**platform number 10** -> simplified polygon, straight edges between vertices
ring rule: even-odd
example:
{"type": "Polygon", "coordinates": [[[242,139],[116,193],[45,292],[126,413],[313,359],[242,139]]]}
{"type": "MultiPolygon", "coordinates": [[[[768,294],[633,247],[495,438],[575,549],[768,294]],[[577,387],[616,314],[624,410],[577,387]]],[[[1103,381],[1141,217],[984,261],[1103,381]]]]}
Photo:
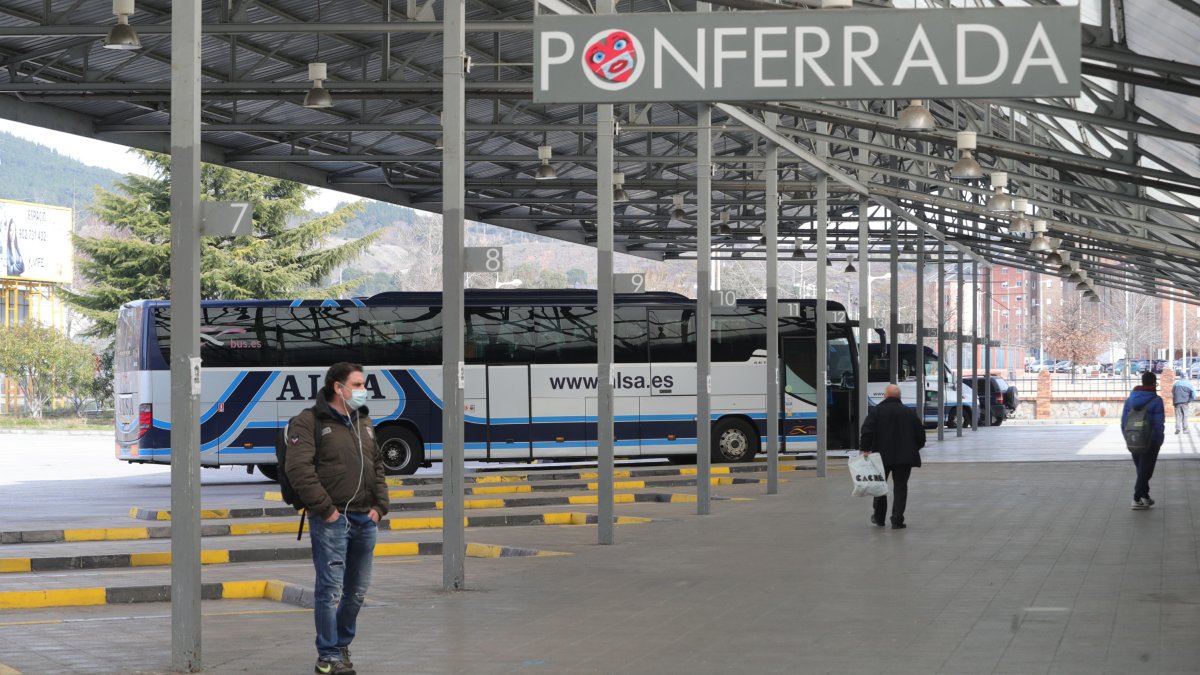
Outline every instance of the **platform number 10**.
{"type": "Polygon", "coordinates": [[[466,273],[498,273],[503,271],[503,250],[499,247],[465,247],[464,252],[464,267],[466,273]]]}

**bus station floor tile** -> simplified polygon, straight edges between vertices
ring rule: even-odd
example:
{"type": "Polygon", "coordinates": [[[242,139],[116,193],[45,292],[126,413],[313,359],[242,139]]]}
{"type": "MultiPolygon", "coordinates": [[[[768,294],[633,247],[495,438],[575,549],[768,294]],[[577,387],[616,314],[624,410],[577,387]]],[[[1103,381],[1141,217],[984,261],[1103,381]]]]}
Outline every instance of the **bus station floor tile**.
{"type": "MultiPolygon", "coordinates": [[[[978,432],[972,453],[982,453],[986,436],[1007,455],[1029,452],[1030,462],[958,461],[950,444],[929,447],[925,466],[912,474],[906,530],[871,527],[869,501],[852,497],[845,471],[783,483],[777,496],[713,503],[711,516],[695,516],[695,504],[665,504],[650,524],[617,528],[614,545],[597,545],[594,527],[469,529],[467,539],[575,553],[558,558],[466,560],[466,591],[443,593],[441,559],[379,560],[353,648],[356,667],[362,673],[1076,673],[1195,673],[1200,648],[1200,464],[1180,445],[1160,461],[1152,486],[1156,508],[1131,512],[1132,462],[1078,454],[1111,448],[1105,437],[1057,436],[1015,428],[978,432]]],[[[157,604],[0,612],[0,663],[24,673],[166,672],[170,665],[170,607],[157,604]],[[50,629],[28,621],[65,621],[50,629]]],[[[207,673],[311,672],[314,655],[310,614],[256,600],[204,601],[202,660],[207,673]]],[[[204,581],[270,578],[311,586],[311,564],[298,562],[206,567],[204,581]]],[[[101,576],[110,583],[166,583],[167,569],[108,571],[101,576]]],[[[1105,426],[1069,428],[1103,434],[1105,426]]]]}

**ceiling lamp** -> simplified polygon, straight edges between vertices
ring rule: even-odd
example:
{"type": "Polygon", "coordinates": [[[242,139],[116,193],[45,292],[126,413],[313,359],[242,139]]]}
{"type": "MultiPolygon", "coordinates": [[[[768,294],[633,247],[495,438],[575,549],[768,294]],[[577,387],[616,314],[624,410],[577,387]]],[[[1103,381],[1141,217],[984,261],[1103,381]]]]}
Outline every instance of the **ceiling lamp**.
{"type": "Polygon", "coordinates": [[[827,267],[833,267],[833,262],[832,258],[827,258],[827,264],[826,262],[827,267]]]}
{"type": "Polygon", "coordinates": [[[915,253],[915,246],[910,242],[903,245],[901,250],[905,253],[915,253]]]}
{"type": "Polygon", "coordinates": [[[1031,232],[1031,221],[1025,217],[1025,212],[1028,207],[1028,203],[1026,199],[1014,198],[1012,201],[1012,212],[1016,214],[1011,223],[1009,228],[1010,232],[1023,234],[1031,232]]]}
{"type": "Polygon", "coordinates": [[[683,209],[684,199],[683,195],[673,195],[672,198],[674,204],[674,208],[671,215],[671,218],[678,221],[682,221],[686,219],[686,213],[683,209]]]}
{"type": "Polygon", "coordinates": [[[805,252],[800,248],[800,244],[797,239],[791,258],[794,260],[802,260],[806,258],[805,252]]]}
{"type": "Polygon", "coordinates": [[[1056,251],[1052,251],[1047,255],[1046,261],[1048,265],[1057,267],[1062,265],[1063,260],[1060,254],[1056,251]]]}
{"type": "Polygon", "coordinates": [[[624,178],[624,173],[613,173],[613,202],[623,202],[628,201],[628,196],[623,188],[624,178]]]}
{"type": "Polygon", "coordinates": [[[1043,252],[1048,252],[1054,249],[1045,235],[1046,230],[1046,220],[1034,220],[1032,226],[1034,237],[1029,246],[1030,251],[1043,252]]]}
{"type": "Polygon", "coordinates": [[[852,259],[847,258],[847,264],[844,270],[845,273],[854,273],[858,270],[854,267],[852,259]]]}
{"type": "Polygon", "coordinates": [[[834,252],[844,252],[847,250],[846,245],[840,241],[836,243],[833,249],[834,252]]]}
{"type": "Polygon", "coordinates": [[[1076,290],[1081,291],[1087,291],[1090,287],[1086,280],[1077,283],[1076,290]]]}
{"type": "Polygon", "coordinates": [[[548,145],[539,145],[537,151],[538,157],[540,164],[534,176],[535,180],[551,180],[557,178],[557,174],[554,168],[549,164],[552,157],[552,147],[548,145]]]}
{"type": "Polygon", "coordinates": [[[108,49],[119,50],[135,50],[141,48],[140,40],[135,30],[128,24],[128,19],[135,11],[135,0],[113,0],[113,13],[117,18],[117,24],[111,27],[105,39],[103,47],[108,49]]]}
{"type": "Polygon", "coordinates": [[[1095,290],[1091,289],[1089,293],[1086,296],[1089,302],[1097,303],[1101,301],[1101,300],[1095,290]]]}
{"type": "Polygon", "coordinates": [[[333,107],[333,100],[328,90],[323,87],[323,81],[327,79],[327,67],[325,62],[314,62],[308,64],[308,78],[313,82],[313,86],[307,93],[302,104],[305,108],[320,109],[333,107]]]}
{"type": "Polygon", "coordinates": [[[991,182],[994,192],[988,203],[988,210],[993,213],[1007,213],[1013,211],[1013,199],[1003,191],[1007,188],[1008,178],[1007,172],[993,172],[990,176],[991,182]]]}
{"type": "Polygon", "coordinates": [[[895,128],[901,131],[933,131],[937,129],[936,120],[921,99],[913,99],[897,116],[895,128]]]}
{"type": "Polygon", "coordinates": [[[972,182],[981,179],[984,175],[983,167],[973,158],[973,152],[976,148],[977,134],[973,131],[958,131],[957,136],[957,142],[958,150],[962,153],[961,157],[951,170],[951,177],[956,180],[972,182]]]}

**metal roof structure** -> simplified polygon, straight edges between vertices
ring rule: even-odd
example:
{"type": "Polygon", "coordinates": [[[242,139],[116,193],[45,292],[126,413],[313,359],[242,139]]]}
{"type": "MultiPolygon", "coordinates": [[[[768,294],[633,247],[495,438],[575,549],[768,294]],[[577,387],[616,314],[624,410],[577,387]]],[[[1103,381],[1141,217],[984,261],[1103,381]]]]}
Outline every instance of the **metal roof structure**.
{"type": "MultiPolygon", "coordinates": [[[[713,182],[714,257],[762,258],[764,139],[746,123],[778,112],[781,155],[779,237],[782,257],[815,246],[815,168],[788,148],[811,151],[828,142],[828,165],[866,184],[870,192],[871,259],[884,260],[891,250],[890,228],[895,221],[909,261],[919,222],[989,263],[1057,274],[1010,218],[987,210],[992,187],[952,181],[956,130],[978,131],[978,160],[988,171],[1007,171],[1011,195],[1027,199],[1057,245],[1099,285],[1200,303],[1200,64],[1193,63],[1200,40],[1200,0],[1081,0],[1084,91],[1076,100],[928,100],[938,128],[930,132],[897,132],[894,119],[905,100],[726,104],[713,110],[715,176],[713,182]]],[[[434,0],[223,0],[204,3],[202,139],[204,160],[434,212],[441,210],[441,3],[434,0]],[[327,62],[332,108],[304,108],[309,62],[327,62]]],[[[472,67],[467,78],[467,218],[580,243],[594,242],[596,211],[596,106],[532,103],[532,19],[535,12],[591,12],[588,0],[473,0],[467,4],[467,41],[472,67]],[[551,145],[554,180],[535,180],[540,145],[551,145]]],[[[169,152],[170,70],[170,0],[137,0],[131,22],[143,47],[128,52],[102,48],[115,19],[107,0],[0,0],[0,117],[139,148],[169,152]]],[[[695,257],[696,104],[619,105],[615,163],[629,198],[616,206],[616,250],[658,260],[695,257]],[[683,196],[685,220],[674,220],[675,196],[683,196]]],[[[829,242],[857,250],[859,195],[830,181],[829,242]]],[[[857,0],[855,7],[929,6],[982,7],[1060,4],[1050,0],[857,0]]],[[[711,0],[713,11],[781,10],[814,11],[820,0],[711,0]]],[[[695,1],[636,0],[620,3],[619,12],[691,12],[695,1]]]]}

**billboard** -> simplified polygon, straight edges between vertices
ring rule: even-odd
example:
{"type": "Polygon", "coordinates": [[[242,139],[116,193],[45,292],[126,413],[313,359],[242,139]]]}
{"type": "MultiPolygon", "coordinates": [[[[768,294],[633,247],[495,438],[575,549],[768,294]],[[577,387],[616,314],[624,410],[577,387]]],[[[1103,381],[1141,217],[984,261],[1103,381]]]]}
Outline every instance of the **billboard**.
{"type": "Polygon", "coordinates": [[[534,103],[639,103],[663,101],[783,101],[787,100],[1078,97],[1081,86],[1081,50],[1079,6],[958,9],[914,9],[676,13],[638,13],[580,16],[536,16],[534,22],[534,103]]]}
{"type": "Polygon", "coordinates": [[[0,200],[0,278],[57,283],[70,283],[72,279],[73,246],[71,240],[73,210],[67,208],[5,200],[0,200]]]}

